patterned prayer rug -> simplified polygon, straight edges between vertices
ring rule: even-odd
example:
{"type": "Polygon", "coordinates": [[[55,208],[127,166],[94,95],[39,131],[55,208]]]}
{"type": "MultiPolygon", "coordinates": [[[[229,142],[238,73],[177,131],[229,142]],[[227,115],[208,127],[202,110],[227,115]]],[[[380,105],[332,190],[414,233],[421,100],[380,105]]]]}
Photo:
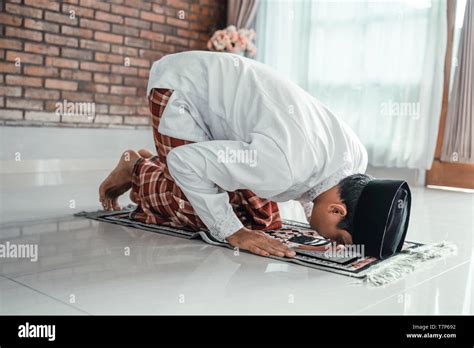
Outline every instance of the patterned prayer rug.
{"type": "MultiPolygon", "coordinates": [[[[282,229],[263,231],[269,235],[285,243],[297,253],[294,258],[285,258],[273,256],[268,256],[274,259],[297,264],[364,280],[375,286],[384,285],[400,278],[405,274],[413,271],[417,263],[441,257],[455,252],[455,246],[447,242],[441,242],[436,244],[426,245],[417,242],[405,241],[402,251],[391,257],[383,260],[368,256],[364,256],[364,250],[353,248],[338,249],[329,241],[310,228],[308,224],[290,220],[283,220],[282,229]]],[[[130,219],[130,213],[135,207],[131,205],[121,211],[109,211],[81,212],[74,215],[77,216],[168,235],[189,239],[197,239],[213,245],[234,249],[231,245],[215,240],[208,231],[193,231],[160,225],[147,224],[130,219]]]]}

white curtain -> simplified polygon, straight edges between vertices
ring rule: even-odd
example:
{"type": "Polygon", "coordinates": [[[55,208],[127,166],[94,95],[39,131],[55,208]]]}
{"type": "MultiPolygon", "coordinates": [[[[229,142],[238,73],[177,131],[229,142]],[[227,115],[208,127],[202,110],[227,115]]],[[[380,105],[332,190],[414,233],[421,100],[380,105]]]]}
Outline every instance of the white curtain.
{"type": "Polygon", "coordinates": [[[446,0],[367,1],[277,0],[262,0],[257,15],[257,35],[258,59],[272,66],[304,88],[344,119],[357,133],[368,150],[370,164],[376,166],[417,168],[422,170],[430,168],[433,160],[442,100],[444,63],[447,35],[446,0]]]}
{"type": "Polygon", "coordinates": [[[454,57],[453,72],[454,77],[451,84],[447,116],[441,156],[441,161],[467,163],[474,163],[474,117],[473,113],[474,107],[474,1],[463,2],[459,1],[457,5],[466,6],[459,12],[464,12],[463,24],[459,34],[458,46],[454,57]]]}

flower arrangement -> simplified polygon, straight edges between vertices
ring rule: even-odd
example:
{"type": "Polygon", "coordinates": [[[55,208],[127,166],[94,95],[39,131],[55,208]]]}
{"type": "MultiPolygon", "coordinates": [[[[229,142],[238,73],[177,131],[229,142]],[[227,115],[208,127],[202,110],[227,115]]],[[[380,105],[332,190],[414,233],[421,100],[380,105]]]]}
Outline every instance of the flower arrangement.
{"type": "Polygon", "coordinates": [[[243,54],[251,57],[256,55],[256,47],[253,41],[256,35],[255,31],[252,29],[241,29],[237,30],[235,26],[231,25],[224,29],[215,31],[214,33],[207,43],[207,48],[213,51],[228,52],[240,54],[243,54]]]}

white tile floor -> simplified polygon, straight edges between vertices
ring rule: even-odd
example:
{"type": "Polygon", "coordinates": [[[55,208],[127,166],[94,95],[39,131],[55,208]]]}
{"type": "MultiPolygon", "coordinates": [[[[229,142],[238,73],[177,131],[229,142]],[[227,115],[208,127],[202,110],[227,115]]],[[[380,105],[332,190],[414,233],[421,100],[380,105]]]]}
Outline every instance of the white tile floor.
{"type": "Polygon", "coordinates": [[[1,220],[0,243],[38,243],[39,257],[37,262],[21,259],[0,259],[0,314],[283,314],[473,314],[474,232],[474,195],[418,188],[413,190],[413,210],[408,239],[426,242],[432,242],[446,239],[455,242],[459,249],[458,254],[435,263],[410,275],[398,282],[382,288],[372,288],[354,282],[351,278],[242,253],[235,257],[232,250],[209,246],[197,241],[191,241],[72,217],[73,213],[83,209],[94,210],[98,208],[96,190],[105,172],[66,172],[53,174],[33,175],[29,174],[0,176],[0,216],[1,220]],[[130,250],[130,256],[125,255],[125,250],[130,250]]]}

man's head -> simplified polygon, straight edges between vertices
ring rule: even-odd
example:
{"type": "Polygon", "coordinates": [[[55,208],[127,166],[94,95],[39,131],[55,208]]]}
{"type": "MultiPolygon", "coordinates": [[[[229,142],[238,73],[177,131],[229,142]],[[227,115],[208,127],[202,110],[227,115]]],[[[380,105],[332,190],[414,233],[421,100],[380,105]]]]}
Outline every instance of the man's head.
{"type": "Polygon", "coordinates": [[[352,244],[353,220],[356,206],[363,189],[373,178],[366,174],[354,174],[343,179],[335,186],[321,194],[314,200],[314,204],[310,220],[311,227],[324,237],[335,241],[342,244],[352,244]]]}

